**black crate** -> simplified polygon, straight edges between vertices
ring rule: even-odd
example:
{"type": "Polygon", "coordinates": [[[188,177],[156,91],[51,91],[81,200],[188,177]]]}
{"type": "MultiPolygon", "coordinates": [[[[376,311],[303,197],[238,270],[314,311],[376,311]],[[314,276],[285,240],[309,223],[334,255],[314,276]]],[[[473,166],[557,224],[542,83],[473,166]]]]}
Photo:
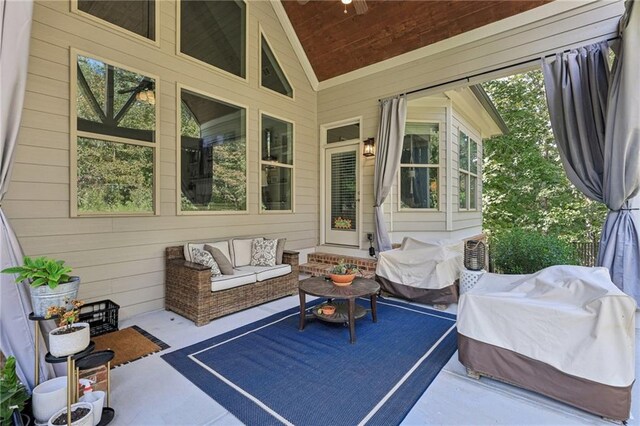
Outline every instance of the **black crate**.
{"type": "Polygon", "coordinates": [[[104,300],[85,304],[80,310],[79,321],[89,323],[90,327],[90,334],[92,337],[118,330],[118,314],[120,306],[110,300],[104,300]]]}

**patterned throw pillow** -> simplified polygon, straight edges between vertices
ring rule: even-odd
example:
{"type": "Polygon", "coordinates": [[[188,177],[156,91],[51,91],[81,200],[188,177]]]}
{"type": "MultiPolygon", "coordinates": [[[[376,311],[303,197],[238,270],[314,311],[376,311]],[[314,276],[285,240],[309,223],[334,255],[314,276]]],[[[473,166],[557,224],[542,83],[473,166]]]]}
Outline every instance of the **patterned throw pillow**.
{"type": "Polygon", "coordinates": [[[252,247],[251,266],[276,266],[276,252],[278,240],[261,240],[255,239],[252,243],[252,247]]]}
{"type": "Polygon", "coordinates": [[[211,254],[207,251],[194,247],[191,248],[192,256],[192,261],[199,264],[210,267],[213,276],[218,276],[222,275],[222,274],[218,265],[213,258],[211,254]]]}

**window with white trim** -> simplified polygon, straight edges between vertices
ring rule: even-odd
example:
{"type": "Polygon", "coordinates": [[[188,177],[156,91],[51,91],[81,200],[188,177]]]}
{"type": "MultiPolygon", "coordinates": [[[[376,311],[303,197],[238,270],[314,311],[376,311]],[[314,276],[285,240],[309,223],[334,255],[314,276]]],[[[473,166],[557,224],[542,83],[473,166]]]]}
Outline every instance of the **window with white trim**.
{"type": "Polygon", "coordinates": [[[424,122],[406,122],[400,169],[400,209],[438,209],[439,203],[439,124],[424,122]]]}
{"type": "Polygon", "coordinates": [[[261,114],[262,131],[261,140],[261,211],[293,211],[293,123],[263,114],[261,114]]]}
{"type": "Polygon", "coordinates": [[[77,0],[76,5],[78,11],[88,14],[105,21],[150,40],[156,41],[156,0],[77,0]]]}
{"type": "Polygon", "coordinates": [[[156,123],[155,80],[147,76],[117,67],[87,56],[76,55],[75,108],[76,112],[75,169],[75,209],[78,214],[124,214],[155,213],[155,191],[156,123]]]}
{"type": "Polygon", "coordinates": [[[459,210],[477,210],[478,181],[478,144],[461,130],[459,133],[459,210]]]}

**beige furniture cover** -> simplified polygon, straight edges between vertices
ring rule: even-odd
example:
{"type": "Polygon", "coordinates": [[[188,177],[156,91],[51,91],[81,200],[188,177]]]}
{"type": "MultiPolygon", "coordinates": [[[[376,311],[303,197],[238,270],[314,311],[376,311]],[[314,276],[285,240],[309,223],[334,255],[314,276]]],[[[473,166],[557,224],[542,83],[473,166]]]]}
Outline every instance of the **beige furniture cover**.
{"type": "Polygon", "coordinates": [[[571,266],[554,266],[530,275],[502,275],[487,273],[482,277],[474,288],[460,297],[458,313],[458,333],[473,340],[509,350],[549,365],[568,375],[615,387],[628,387],[633,383],[635,376],[635,301],[617,288],[612,282],[606,269],[571,266]]]}

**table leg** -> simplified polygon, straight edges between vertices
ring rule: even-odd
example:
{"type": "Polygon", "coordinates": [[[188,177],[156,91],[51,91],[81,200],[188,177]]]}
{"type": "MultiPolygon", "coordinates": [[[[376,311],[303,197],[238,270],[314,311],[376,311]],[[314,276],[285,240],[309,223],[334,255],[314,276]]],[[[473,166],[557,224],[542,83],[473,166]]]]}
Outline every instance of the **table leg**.
{"type": "Polygon", "coordinates": [[[355,329],[355,299],[353,298],[349,298],[348,301],[348,317],[350,337],[350,343],[353,343],[352,344],[356,342],[355,329]]]}
{"type": "Polygon", "coordinates": [[[304,291],[300,290],[299,289],[300,306],[300,310],[299,329],[300,331],[304,330],[305,326],[305,319],[306,315],[305,311],[306,305],[306,295],[304,291]]]}
{"type": "Polygon", "coordinates": [[[375,293],[370,296],[371,306],[372,319],[375,324],[377,321],[377,296],[375,293]]]}

